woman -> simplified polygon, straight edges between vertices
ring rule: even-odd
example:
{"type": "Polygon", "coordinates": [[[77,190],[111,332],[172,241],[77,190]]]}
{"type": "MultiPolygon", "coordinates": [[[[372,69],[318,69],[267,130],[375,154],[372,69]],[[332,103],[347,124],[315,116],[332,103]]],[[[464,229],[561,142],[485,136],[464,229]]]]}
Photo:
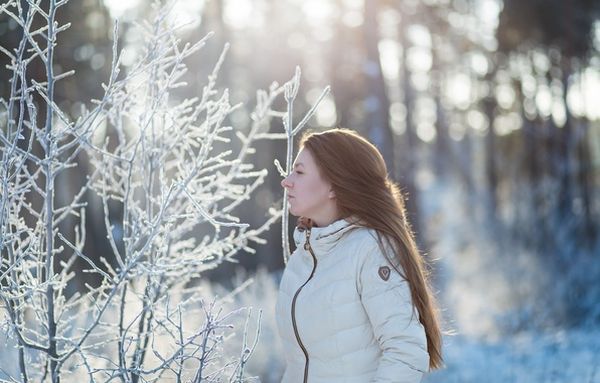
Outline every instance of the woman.
{"type": "Polygon", "coordinates": [[[281,281],[276,308],[276,318],[287,364],[282,382],[336,383],[391,382],[419,382],[427,370],[442,367],[441,336],[434,298],[429,287],[424,261],[420,255],[405,215],[403,199],[397,186],[389,180],[384,160],[377,148],[352,130],[334,129],[304,136],[292,173],[281,182],[288,194],[290,213],[301,218],[294,232],[296,247],[288,262],[281,281]]]}

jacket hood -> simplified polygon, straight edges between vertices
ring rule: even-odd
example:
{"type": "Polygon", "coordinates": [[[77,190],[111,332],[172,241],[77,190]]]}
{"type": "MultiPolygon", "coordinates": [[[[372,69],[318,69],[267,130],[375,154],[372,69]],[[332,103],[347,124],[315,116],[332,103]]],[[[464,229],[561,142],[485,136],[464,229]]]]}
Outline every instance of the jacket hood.
{"type": "MultiPolygon", "coordinates": [[[[312,227],[310,230],[310,244],[315,253],[316,257],[332,249],[336,244],[340,238],[350,231],[357,228],[362,227],[358,222],[358,220],[351,217],[350,217],[337,220],[327,226],[321,227],[312,227]]],[[[306,239],[308,229],[296,227],[293,235],[296,247],[303,247],[306,239]]]]}

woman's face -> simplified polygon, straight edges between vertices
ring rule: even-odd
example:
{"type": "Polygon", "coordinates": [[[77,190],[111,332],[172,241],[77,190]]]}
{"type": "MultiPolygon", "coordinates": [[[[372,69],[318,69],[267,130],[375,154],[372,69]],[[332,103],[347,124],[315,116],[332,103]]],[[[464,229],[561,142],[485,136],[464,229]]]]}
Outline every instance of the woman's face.
{"type": "Polygon", "coordinates": [[[302,149],[298,154],[293,165],[293,170],[287,177],[282,180],[281,184],[288,192],[289,210],[292,215],[296,216],[309,218],[316,222],[326,222],[330,220],[330,216],[336,209],[334,194],[329,183],[321,177],[319,170],[312,154],[306,149],[302,149]]]}

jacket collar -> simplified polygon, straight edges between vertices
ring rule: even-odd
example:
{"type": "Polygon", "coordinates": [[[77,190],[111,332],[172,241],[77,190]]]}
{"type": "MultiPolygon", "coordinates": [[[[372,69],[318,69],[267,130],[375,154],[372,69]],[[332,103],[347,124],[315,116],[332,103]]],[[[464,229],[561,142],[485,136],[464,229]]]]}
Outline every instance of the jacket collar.
{"type": "MultiPolygon", "coordinates": [[[[321,227],[312,227],[310,230],[310,237],[309,241],[314,253],[318,257],[331,250],[345,233],[361,226],[354,217],[348,217],[337,220],[327,226],[321,227]]],[[[309,229],[307,229],[296,227],[293,235],[296,246],[303,248],[306,241],[307,234],[309,229]]]]}

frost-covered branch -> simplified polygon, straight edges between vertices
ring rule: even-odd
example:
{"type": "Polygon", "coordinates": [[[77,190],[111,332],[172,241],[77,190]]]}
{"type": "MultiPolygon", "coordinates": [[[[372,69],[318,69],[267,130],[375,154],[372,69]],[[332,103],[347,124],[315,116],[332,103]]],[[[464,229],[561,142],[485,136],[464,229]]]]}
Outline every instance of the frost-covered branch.
{"type": "MultiPolygon", "coordinates": [[[[284,170],[276,158],[274,162],[281,176],[285,177],[290,174],[292,169],[293,147],[293,139],[304,127],[316,111],[316,109],[322,100],[330,92],[330,86],[326,87],[310,110],[305,115],[298,125],[294,127],[293,122],[293,105],[298,93],[300,83],[301,69],[297,67],[293,78],[284,85],[284,94],[287,105],[287,112],[281,115],[285,132],[285,136],[287,144],[286,159],[286,166],[284,170]]],[[[282,209],[283,213],[282,226],[282,241],[284,262],[286,265],[290,255],[289,238],[288,206],[287,193],[287,189],[284,189],[283,205],[282,209]]]]}
{"type": "Polygon", "coordinates": [[[56,23],[56,11],[68,1],[28,1],[25,8],[20,1],[8,1],[0,6],[0,12],[15,20],[24,32],[17,49],[1,48],[0,53],[10,57],[11,96],[0,103],[7,120],[0,120],[1,179],[0,239],[0,328],[18,348],[19,370],[11,377],[14,381],[47,380],[58,382],[65,375],[92,382],[116,379],[127,383],[172,377],[178,380],[216,381],[227,375],[243,382],[244,366],[258,342],[229,361],[219,352],[236,311],[222,315],[218,299],[206,305],[191,287],[203,272],[233,258],[240,250],[251,251],[250,243],[263,243],[262,235],[282,214],[273,207],[264,223],[253,229],[236,217],[236,211],[264,181],[267,171],[255,168],[251,161],[257,140],[282,138],[269,130],[271,118],[282,115],[270,109],[275,100],[285,89],[275,83],[266,91],[259,90],[250,128],[245,130],[224,125],[227,117],[241,105],[230,105],[228,90],[216,89],[216,80],[227,50],[226,46],[199,97],[180,100],[173,93],[185,85],[186,59],[200,51],[211,34],[194,44],[182,43],[168,17],[169,6],[156,8],[155,20],[140,26],[145,44],[139,57],[127,71],[121,69],[116,23],[110,72],[101,97],[75,121],[60,107],[53,93],[57,82],[75,73],[70,69],[57,73],[54,56],[59,34],[70,26],[56,23]],[[86,210],[93,201],[86,198],[92,193],[96,195],[110,246],[110,254],[86,254],[86,210]],[[87,156],[91,164],[83,187],[67,198],[56,199],[56,179],[62,174],[80,165],[79,157],[87,156]],[[44,80],[29,78],[27,68],[33,62],[41,62],[46,71],[44,80]],[[85,274],[94,275],[97,281],[72,291],[85,274]],[[31,27],[33,18],[44,20],[44,26],[35,30],[31,27]],[[99,126],[106,126],[106,137],[96,142],[99,126]],[[240,150],[235,152],[228,147],[236,139],[240,141],[240,150]],[[62,229],[67,223],[73,226],[74,238],[62,229]],[[33,151],[36,145],[42,148],[41,153],[33,151]]]}

